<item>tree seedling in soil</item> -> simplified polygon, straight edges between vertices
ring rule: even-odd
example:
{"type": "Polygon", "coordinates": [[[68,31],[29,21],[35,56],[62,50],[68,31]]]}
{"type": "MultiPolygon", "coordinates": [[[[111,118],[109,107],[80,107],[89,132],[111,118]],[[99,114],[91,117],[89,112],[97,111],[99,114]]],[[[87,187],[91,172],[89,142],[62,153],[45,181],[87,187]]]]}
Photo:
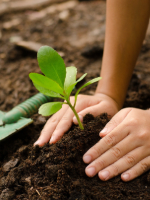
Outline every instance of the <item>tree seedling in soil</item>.
{"type": "Polygon", "coordinates": [[[44,75],[39,74],[35,73],[30,73],[29,76],[31,80],[32,80],[35,87],[42,93],[48,96],[55,97],[59,98],[64,100],[64,102],[51,102],[43,104],[39,109],[39,114],[43,115],[44,116],[49,116],[55,113],[61,109],[63,104],[68,104],[72,110],[77,119],[80,128],[83,130],[84,128],[76,111],[75,108],[77,100],[77,97],[81,89],[95,82],[99,81],[102,77],[98,77],[93,79],[89,81],[81,87],[79,88],[75,94],[75,100],[73,104],[73,106],[70,101],[70,96],[72,91],[76,84],[84,78],[87,74],[88,73],[86,73],[77,80],[76,81],[77,69],[75,66],[66,67],[63,60],[59,54],[52,48],[48,46],[42,46],[39,50],[37,56],[39,66],[41,70],[44,75]]]}

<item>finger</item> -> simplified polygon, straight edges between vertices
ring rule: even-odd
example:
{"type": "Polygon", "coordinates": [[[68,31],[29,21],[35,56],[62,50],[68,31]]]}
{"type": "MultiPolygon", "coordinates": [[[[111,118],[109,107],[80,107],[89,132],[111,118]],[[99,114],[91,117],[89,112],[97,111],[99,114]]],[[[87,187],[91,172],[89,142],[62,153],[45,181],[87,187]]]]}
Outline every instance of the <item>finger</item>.
{"type": "Polygon", "coordinates": [[[68,108],[68,105],[63,105],[61,109],[62,110],[60,110],[55,114],[51,117],[49,119],[45,125],[42,131],[41,132],[40,136],[36,142],[35,141],[34,146],[36,145],[43,146],[44,144],[49,142],[51,136],[57,125],[68,108]]]}
{"type": "MultiPolygon", "coordinates": [[[[89,113],[93,115],[95,117],[101,114],[102,113],[106,113],[109,109],[106,105],[105,107],[105,102],[101,102],[96,105],[91,106],[87,108],[86,108],[77,114],[81,117],[79,118],[83,118],[87,113],[89,113]]],[[[78,124],[76,117],[74,117],[73,120],[74,123],[77,124],[78,124]]],[[[112,113],[107,113],[112,116],[114,113],[110,112],[112,113]]]]}
{"type": "MultiPolygon", "coordinates": [[[[53,133],[50,141],[50,144],[55,143],[62,137],[67,130],[71,127],[73,120],[74,113],[73,112],[70,107],[69,109],[68,107],[68,109],[64,115],[63,116],[61,120],[60,120],[53,133]]],[[[77,113],[79,112],[87,106],[87,103],[84,103],[83,99],[83,95],[82,98],[79,99],[79,101],[77,101],[76,106],[75,108],[77,113]]],[[[72,103],[73,106],[73,99],[71,103],[72,103]]]]}
{"type": "Polygon", "coordinates": [[[122,179],[127,181],[127,178],[129,181],[129,177],[131,178],[135,177],[135,174],[140,174],[141,170],[139,164],[140,161],[147,156],[148,153],[145,151],[143,147],[139,147],[135,149],[134,150],[127,154],[116,162],[98,173],[99,178],[104,181],[105,181],[116,176],[129,169],[131,169],[122,175],[122,179]],[[136,173],[133,169],[133,171],[131,170],[132,168],[134,169],[136,165],[136,173]],[[134,173],[132,172],[134,171],[134,173]]]}
{"type": "Polygon", "coordinates": [[[129,152],[130,152],[136,148],[139,147],[139,142],[134,140],[136,139],[131,135],[130,135],[128,136],[116,145],[107,151],[99,157],[92,162],[89,166],[87,166],[86,170],[86,174],[89,176],[93,176],[99,172],[101,170],[107,167],[121,158],[129,152]],[[91,170],[92,172],[91,168],[92,168],[94,173],[92,175],[91,170]],[[131,145],[127,145],[130,143],[131,145]],[[128,148],[126,147],[128,146],[128,148]]]}
{"type": "Polygon", "coordinates": [[[104,137],[105,136],[109,133],[121,123],[125,119],[132,109],[133,108],[127,108],[125,109],[124,109],[120,111],[115,115],[114,116],[106,125],[100,133],[100,137],[104,137]]]}
{"type": "MultiPolygon", "coordinates": [[[[78,113],[79,117],[81,121],[83,121],[83,117],[88,113],[93,114],[91,115],[96,116],[100,114],[100,112],[99,108],[96,107],[99,106],[100,101],[96,99],[95,100],[93,96],[91,97],[89,97],[85,99],[85,98],[81,100],[81,104],[85,107],[81,109],[82,111],[80,112],[79,110],[78,113]]],[[[78,122],[75,116],[74,115],[73,120],[74,124],[78,124],[78,122]]]]}
{"type": "Polygon", "coordinates": [[[121,175],[121,179],[124,181],[130,181],[144,173],[150,169],[150,156],[149,156],[145,158],[138,163],[129,170],[124,173],[121,175]]]}
{"type": "Polygon", "coordinates": [[[79,112],[79,115],[83,116],[87,114],[88,113],[92,114],[94,117],[95,117],[101,114],[102,113],[108,113],[108,115],[112,117],[115,113],[116,115],[117,109],[116,111],[113,107],[113,110],[111,105],[108,105],[108,103],[104,101],[100,101],[98,104],[91,106],[90,107],[83,110],[84,111],[79,112]]]}
{"type": "Polygon", "coordinates": [[[122,140],[128,135],[129,135],[130,131],[128,127],[127,127],[122,123],[119,125],[113,130],[103,138],[85,153],[83,157],[83,161],[86,163],[89,163],[93,161],[103,154],[105,152],[114,146],[122,140]]]}

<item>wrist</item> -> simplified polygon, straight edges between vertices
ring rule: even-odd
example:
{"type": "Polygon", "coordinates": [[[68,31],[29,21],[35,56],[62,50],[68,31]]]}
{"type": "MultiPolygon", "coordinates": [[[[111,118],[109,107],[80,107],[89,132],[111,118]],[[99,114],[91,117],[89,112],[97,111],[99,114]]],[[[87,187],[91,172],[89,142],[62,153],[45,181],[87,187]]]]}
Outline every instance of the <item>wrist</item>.
{"type": "MultiPolygon", "coordinates": [[[[116,86],[112,84],[108,84],[108,81],[106,85],[103,80],[103,84],[102,81],[100,81],[96,89],[95,95],[96,94],[101,94],[106,96],[110,98],[116,103],[118,110],[120,110],[123,106],[126,94],[127,93],[122,91],[124,90],[118,90],[120,89],[116,86]]],[[[110,81],[111,83],[113,82],[111,81],[110,81]]]]}
{"type": "Polygon", "coordinates": [[[115,108],[116,112],[117,112],[121,109],[118,103],[119,102],[117,102],[110,96],[106,94],[99,92],[96,91],[94,95],[97,96],[98,96],[104,100],[105,100],[109,101],[114,108],[115,108]]]}

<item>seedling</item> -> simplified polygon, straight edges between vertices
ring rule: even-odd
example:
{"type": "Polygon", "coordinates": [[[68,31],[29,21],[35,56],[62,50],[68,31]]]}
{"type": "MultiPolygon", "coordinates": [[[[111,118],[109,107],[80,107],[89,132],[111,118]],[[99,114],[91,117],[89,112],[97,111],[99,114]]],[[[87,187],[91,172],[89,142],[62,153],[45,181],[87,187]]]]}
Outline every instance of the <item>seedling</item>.
{"type": "Polygon", "coordinates": [[[44,46],[39,49],[37,57],[39,65],[41,70],[44,75],[39,74],[35,73],[30,73],[29,76],[31,80],[32,80],[35,87],[42,93],[48,96],[60,98],[64,100],[64,102],[51,102],[43,104],[39,109],[39,114],[42,114],[43,116],[47,116],[51,115],[55,113],[61,109],[63,104],[68,104],[74,113],[77,119],[79,125],[81,129],[85,129],[84,128],[75,109],[76,104],[77,100],[77,97],[81,89],[95,82],[99,81],[102,77],[98,77],[91,80],[78,89],[75,95],[75,100],[73,106],[70,101],[70,96],[72,91],[76,84],[84,78],[87,74],[86,72],[82,77],[81,77],[77,80],[76,81],[77,68],[73,66],[67,67],[66,68],[64,62],[61,57],[55,50],[48,46],[44,46]]]}

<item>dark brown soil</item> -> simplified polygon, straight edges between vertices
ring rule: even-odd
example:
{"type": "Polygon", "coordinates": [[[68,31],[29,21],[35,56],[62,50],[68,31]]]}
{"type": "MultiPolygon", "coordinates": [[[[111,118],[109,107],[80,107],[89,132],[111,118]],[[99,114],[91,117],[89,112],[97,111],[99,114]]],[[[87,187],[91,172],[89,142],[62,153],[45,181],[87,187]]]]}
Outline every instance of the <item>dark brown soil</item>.
{"type": "MultiPolygon", "coordinates": [[[[37,114],[33,116],[34,123],[10,137],[0,142],[0,199],[7,200],[39,200],[58,199],[63,200],[67,199],[72,200],[84,200],[99,199],[103,200],[118,199],[128,199],[135,200],[142,199],[146,200],[150,199],[150,171],[128,183],[124,183],[119,176],[112,179],[106,182],[101,181],[97,176],[90,178],[86,176],[84,171],[86,166],[82,161],[82,157],[85,152],[100,139],[98,135],[100,131],[108,121],[106,113],[94,119],[91,115],[87,115],[84,120],[85,131],[81,131],[77,126],[73,125],[71,129],[67,132],[59,142],[53,145],[46,145],[42,148],[36,147],[31,147],[38,137],[46,119],[37,114]]],[[[105,2],[99,1],[82,1],[74,8],[69,11],[70,15],[68,19],[64,21],[59,20],[59,12],[46,16],[42,19],[34,21],[29,21],[26,16],[35,11],[27,10],[21,12],[4,14],[1,18],[1,23],[0,28],[2,36],[0,40],[0,110],[7,111],[31,96],[38,93],[27,76],[31,72],[40,72],[38,67],[35,53],[17,47],[9,42],[9,38],[13,36],[20,36],[26,41],[32,41],[46,44],[65,54],[64,59],[67,66],[74,65],[77,67],[80,74],[87,72],[88,74],[85,82],[95,77],[99,76],[104,39],[105,27],[105,2]],[[15,18],[22,19],[22,23],[6,31],[2,26],[3,23],[15,18]]],[[[132,78],[128,91],[124,107],[134,107],[144,109],[150,108],[150,29],[149,29],[141,50],[132,78]]],[[[82,91],[85,94],[93,94],[97,85],[93,84],[82,91]]]]}

